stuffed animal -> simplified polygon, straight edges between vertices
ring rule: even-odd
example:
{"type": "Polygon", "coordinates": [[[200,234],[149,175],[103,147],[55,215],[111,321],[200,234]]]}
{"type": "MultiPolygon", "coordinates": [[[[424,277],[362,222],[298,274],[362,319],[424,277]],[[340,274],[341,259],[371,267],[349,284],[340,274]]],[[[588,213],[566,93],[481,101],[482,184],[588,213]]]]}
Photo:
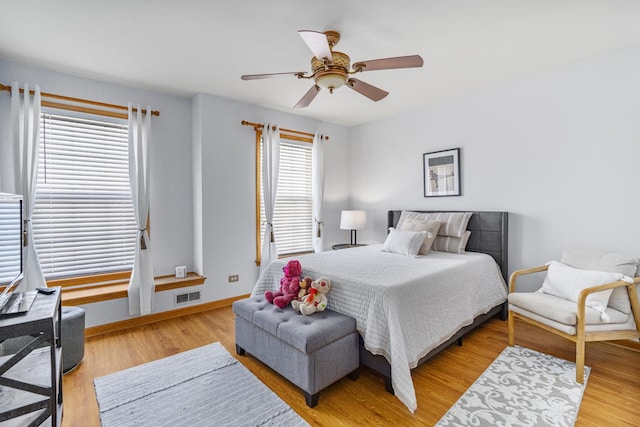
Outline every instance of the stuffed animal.
{"type": "Polygon", "coordinates": [[[304,277],[300,282],[300,289],[297,298],[290,303],[295,311],[300,311],[299,309],[301,302],[306,296],[311,288],[312,282],[313,284],[313,279],[309,277],[304,277]]]}
{"type": "Polygon", "coordinates": [[[265,297],[268,302],[273,304],[280,308],[283,308],[290,304],[298,295],[300,282],[300,276],[302,272],[302,268],[300,264],[297,260],[290,260],[283,268],[284,276],[280,281],[280,288],[278,292],[266,291],[265,293],[265,297]]]}
{"type": "Polygon", "coordinates": [[[300,312],[305,315],[310,315],[316,312],[324,311],[326,309],[328,301],[327,295],[332,284],[328,278],[320,278],[311,283],[311,288],[308,295],[303,300],[299,308],[300,312]]]}

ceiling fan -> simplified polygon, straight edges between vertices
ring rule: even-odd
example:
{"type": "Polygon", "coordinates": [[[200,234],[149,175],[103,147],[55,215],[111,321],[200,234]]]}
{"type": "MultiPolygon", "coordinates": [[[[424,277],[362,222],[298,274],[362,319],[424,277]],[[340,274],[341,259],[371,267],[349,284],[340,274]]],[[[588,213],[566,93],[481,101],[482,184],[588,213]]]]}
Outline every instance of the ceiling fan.
{"type": "Polygon", "coordinates": [[[242,75],[241,80],[254,80],[289,75],[293,75],[300,79],[313,79],[315,83],[293,108],[303,108],[308,106],[323,87],[331,93],[344,85],[374,101],[378,101],[387,96],[388,92],[350,76],[359,72],[392,69],[422,67],[423,59],[418,55],[387,58],[356,62],[351,66],[349,56],[344,53],[332,50],[340,40],[340,34],[333,30],[322,32],[307,30],[300,30],[299,33],[314,55],[311,60],[312,72],[307,75],[305,71],[263,74],[242,75]]]}

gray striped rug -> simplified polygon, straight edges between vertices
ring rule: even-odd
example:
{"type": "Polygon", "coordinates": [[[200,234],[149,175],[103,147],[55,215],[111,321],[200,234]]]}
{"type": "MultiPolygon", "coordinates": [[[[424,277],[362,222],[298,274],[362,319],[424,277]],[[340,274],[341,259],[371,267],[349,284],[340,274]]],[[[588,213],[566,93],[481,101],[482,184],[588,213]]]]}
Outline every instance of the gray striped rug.
{"type": "Polygon", "coordinates": [[[219,342],[208,345],[102,377],[93,379],[99,408],[102,427],[149,426],[190,426],[309,426],[306,422],[272,391],[261,382],[246,368],[228,353],[219,342]]]}

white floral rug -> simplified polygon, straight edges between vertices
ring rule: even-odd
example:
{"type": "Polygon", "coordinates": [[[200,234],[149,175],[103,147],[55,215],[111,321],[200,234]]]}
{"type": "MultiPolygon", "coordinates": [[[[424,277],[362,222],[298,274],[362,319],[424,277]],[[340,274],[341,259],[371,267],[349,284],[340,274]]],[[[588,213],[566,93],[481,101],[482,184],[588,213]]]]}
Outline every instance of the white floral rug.
{"type": "Polygon", "coordinates": [[[437,426],[556,426],[561,427],[574,425],[591,368],[585,367],[585,385],[575,382],[575,363],[532,350],[516,346],[506,348],[487,369],[438,422],[437,426]]]}

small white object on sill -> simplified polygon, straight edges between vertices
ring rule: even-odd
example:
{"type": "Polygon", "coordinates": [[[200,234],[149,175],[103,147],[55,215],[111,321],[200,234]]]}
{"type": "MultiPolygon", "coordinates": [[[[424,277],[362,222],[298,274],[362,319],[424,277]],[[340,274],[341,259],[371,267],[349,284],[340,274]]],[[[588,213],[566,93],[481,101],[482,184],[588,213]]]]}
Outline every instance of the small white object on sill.
{"type": "Polygon", "coordinates": [[[175,268],[175,277],[178,278],[185,278],[186,276],[186,266],[179,266],[175,268]]]}

